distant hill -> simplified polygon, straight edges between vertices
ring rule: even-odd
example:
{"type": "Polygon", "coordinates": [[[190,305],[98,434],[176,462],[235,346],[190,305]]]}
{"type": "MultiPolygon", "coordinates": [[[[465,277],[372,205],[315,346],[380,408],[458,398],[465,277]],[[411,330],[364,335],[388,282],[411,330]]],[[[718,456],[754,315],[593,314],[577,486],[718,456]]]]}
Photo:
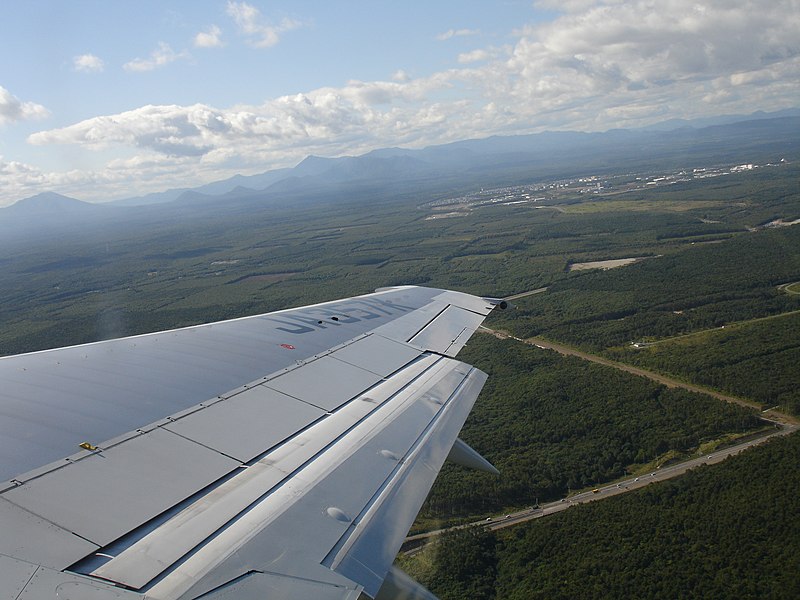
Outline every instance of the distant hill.
{"type": "Polygon", "coordinates": [[[116,212],[114,208],[107,205],[86,202],[52,192],[45,192],[19,201],[10,206],[0,209],[0,236],[3,240],[24,239],[41,235],[51,235],[55,232],[70,230],[78,230],[105,221],[116,212]]]}
{"type": "MultiPolygon", "coordinates": [[[[316,191],[349,182],[383,178],[396,179],[452,174],[510,166],[530,165],[545,168],[549,175],[559,168],[559,163],[581,160],[588,169],[603,166],[604,158],[663,158],[664,152],[688,154],[697,143],[707,146],[699,132],[712,127],[731,127],[725,135],[734,131],[744,122],[787,120],[791,128],[792,119],[800,118],[800,109],[788,109],[771,113],[759,112],[748,115],[727,115],[689,120],[672,119],[643,128],[630,130],[621,129],[590,133],[567,131],[514,136],[492,136],[487,138],[465,140],[418,149],[390,148],[374,150],[363,155],[329,158],[310,155],[294,167],[273,170],[254,175],[240,175],[194,188],[181,188],[112,202],[118,206],[148,205],[175,201],[180,197],[183,204],[193,198],[223,195],[227,197],[249,194],[249,190],[270,190],[276,193],[283,192],[316,191]]],[[[753,127],[744,128],[752,133],[753,127]]]]}
{"type": "Polygon", "coordinates": [[[52,192],[44,192],[28,198],[21,200],[10,206],[0,209],[0,224],[9,227],[25,227],[30,224],[43,227],[84,222],[97,216],[108,214],[109,209],[107,205],[86,202],[52,192]]]}
{"type": "Polygon", "coordinates": [[[767,119],[772,119],[784,117],[800,117],[800,109],[794,108],[771,112],[757,111],[749,115],[725,115],[687,120],[681,119],[672,119],[641,128],[645,130],[670,131],[676,129],[689,127],[696,129],[719,125],[725,125],[745,121],[751,121],[767,119]]]}
{"type": "Polygon", "coordinates": [[[286,173],[290,175],[261,190],[265,195],[306,194],[307,198],[315,194],[371,184],[376,189],[388,186],[394,191],[413,188],[417,184],[432,188],[459,185],[502,185],[535,180],[616,171],[622,163],[628,168],[646,170],[694,167],[712,162],[752,162],[763,159],[778,160],[786,154],[797,156],[800,152],[800,115],[708,126],[698,129],[687,127],[668,131],[654,130],[613,130],[599,133],[557,132],[467,140],[416,150],[394,148],[374,151],[361,156],[330,159],[310,157],[286,173]]]}
{"type": "Polygon", "coordinates": [[[10,206],[3,209],[3,216],[7,218],[12,216],[17,217],[31,218],[36,217],[40,218],[53,216],[59,218],[78,216],[83,216],[103,209],[101,205],[89,203],[52,192],[46,192],[21,200],[10,206]]]}
{"type": "Polygon", "coordinates": [[[217,181],[194,188],[179,188],[114,201],[108,204],[120,206],[143,206],[174,201],[188,194],[199,194],[207,196],[226,194],[238,188],[251,189],[263,189],[276,182],[293,175],[295,168],[278,169],[255,175],[236,175],[224,180],[217,181]]]}
{"type": "Polygon", "coordinates": [[[153,226],[174,219],[218,217],[227,211],[246,212],[256,207],[287,207],[305,203],[352,202],[389,202],[448,194],[483,187],[504,186],[578,176],[616,172],[624,165],[625,170],[641,172],[722,164],[800,159],[800,109],[775,117],[762,113],[751,119],[696,128],[689,123],[666,131],[654,128],[587,133],[567,131],[466,140],[418,149],[384,148],[361,155],[332,158],[309,156],[296,166],[249,176],[239,175],[192,189],[179,189],[103,204],[92,204],[50,192],[37,195],[0,210],[0,234],[6,238],[70,229],[90,223],[123,226],[139,223],[153,226]]]}

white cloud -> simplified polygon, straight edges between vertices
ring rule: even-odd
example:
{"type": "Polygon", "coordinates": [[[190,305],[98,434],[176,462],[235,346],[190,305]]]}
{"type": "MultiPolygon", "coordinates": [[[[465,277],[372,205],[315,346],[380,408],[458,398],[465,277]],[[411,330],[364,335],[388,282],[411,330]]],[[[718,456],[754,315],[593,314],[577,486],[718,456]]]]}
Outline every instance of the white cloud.
{"type": "Polygon", "coordinates": [[[123,65],[124,70],[136,72],[141,72],[150,71],[167,65],[179,59],[188,58],[188,53],[184,52],[176,53],[166,42],[159,42],[158,46],[150,55],[148,59],[137,58],[123,65]]]}
{"type": "Polygon", "coordinates": [[[480,31],[479,30],[465,29],[450,29],[446,31],[435,36],[438,41],[445,41],[455,37],[472,36],[479,35],[480,31]]]}
{"type": "Polygon", "coordinates": [[[65,128],[36,133],[30,136],[28,141],[35,145],[58,143],[68,143],[85,145],[94,149],[104,149],[118,144],[157,151],[167,155],[199,155],[205,153],[205,147],[202,141],[204,130],[210,135],[215,131],[213,116],[209,116],[210,109],[201,105],[188,107],[168,106],[148,106],[111,116],[102,116],[86,120],[65,128]]]}
{"type": "Polygon", "coordinates": [[[0,85],[0,125],[23,120],[44,118],[49,115],[49,111],[41,105],[31,102],[24,102],[15,97],[7,90],[0,85]]]}
{"type": "Polygon", "coordinates": [[[75,71],[86,72],[101,72],[104,70],[105,64],[103,60],[96,56],[91,54],[85,54],[74,57],[73,62],[73,67],[75,71]]]}
{"type": "Polygon", "coordinates": [[[217,25],[213,25],[206,31],[197,33],[194,38],[194,46],[201,48],[212,48],[225,46],[221,38],[221,30],[217,25]]]}
{"type": "Polygon", "coordinates": [[[280,34],[301,27],[301,22],[288,18],[284,18],[276,25],[265,22],[264,18],[257,8],[245,2],[236,2],[229,0],[227,4],[226,12],[236,23],[240,32],[247,36],[252,46],[258,48],[266,48],[276,45],[280,39],[280,34]]]}
{"type": "Polygon", "coordinates": [[[599,3],[598,0],[536,0],[533,4],[536,9],[541,10],[550,10],[560,12],[570,12],[568,13],[582,12],[599,3]]]}
{"type": "Polygon", "coordinates": [[[508,45],[500,47],[491,46],[484,48],[480,48],[467,52],[458,54],[457,60],[459,64],[469,64],[484,61],[499,59],[504,59],[513,53],[513,47],[508,45]]]}
{"type": "Polygon", "coordinates": [[[391,77],[393,81],[400,83],[408,82],[411,78],[409,74],[404,70],[401,69],[394,72],[391,77]]]}
{"type": "MultiPolygon", "coordinates": [[[[147,106],[118,114],[92,118],[64,128],[39,132],[28,137],[29,144],[76,144],[92,151],[114,147],[133,156],[109,164],[106,170],[113,169],[115,182],[123,172],[130,174],[132,183],[146,172],[148,183],[159,182],[162,187],[187,184],[187,179],[206,181],[225,177],[237,172],[251,172],[294,163],[311,153],[327,155],[365,152],[390,140],[411,145],[430,136],[448,135],[447,124],[463,107],[445,104],[424,104],[425,94],[440,87],[442,83],[435,79],[406,82],[351,82],[343,88],[323,88],[307,93],[280,97],[257,106],[239,106],[223,109],[201,104],[189,106],[147,106]]],[[[106,172],[95,176],[103,180],[110,177],[106,172]]]]}
{"type": "Polygon", "coordinates": [[[468,63],[477,62],[488,59],[490,57],[490,53],[484,49],[477,49],[466,53],[462,53],[458,55],[458,62],[464,64],[468,63]]]}
{"type": "MultiPolygon", "coordinates": [[[[549,129],[605,130],[614,127],[635,127],[674,117],[685,118],[795,107],[800,96],[800,52],[795,36],[800,27],[800,11],[793,11],[794,0],[778,0],[757,7],[746,0],[709,1],[700,6],[690,0],[631,0],[624,2],[609,0],[518,31],[514,46],[477,48],[460,66],[416,79],[397,71],[390,81],[352,81],[338,88],[328,87],[267,100],[259,105],[220,107],[198,104],[190,106],[146,106],[118,114],[97,117],[63,128],[40,132],[29,137],[31,144],[77,144],[90,150],[112,146],[127,156],[92,174],[92,182],[79,197],[122,189],[127,181],[138,192],[145,179],[150,191],[224,178],[237,172],[252,173],[297,162],[308,154],[336,155],[361,153],[375,148],[396,145],[415,147],[486,135],[527,133],[549,129]]],[[[0,123],[8,113],[8,93],[0,89],[0,123]]],[[[19,166],[8,177],[33,182],[36,174],[24,174],[19,166]]],[[[13,98],[11,113],[19,115],[24,104],[13,98]]],[[[70,185],[77,189],[82,179],[73,173],[70,185]]],[[[260,24],[258,13],[246,12],[249,20],[260,24]]]]}
{"type": "MultiPolygon", "coordinates": [[[[672,116],[688,118],[716,113],[775,109],[795,105],[800,91],[799,46],[795,40],[800,21],[800,12],[793,10],[794,0],[782,0],[759,6],[745,0],[698,4],[691,0],[632,0],[625,2],[610,0],[603,2],[570,2],[567,13],[551,21],[523,28],[510,55],[471,69],[463,69],[455,75],[503,111],[492,113],[495,127],[514,127],[523,132],[545,127],[596,129],[641,125],[672,116]],[[737,85],[751,88],[731,92],[737,85]]],[[[479,57],[480,53],[461,55],[461,61],[479,57]]]]}

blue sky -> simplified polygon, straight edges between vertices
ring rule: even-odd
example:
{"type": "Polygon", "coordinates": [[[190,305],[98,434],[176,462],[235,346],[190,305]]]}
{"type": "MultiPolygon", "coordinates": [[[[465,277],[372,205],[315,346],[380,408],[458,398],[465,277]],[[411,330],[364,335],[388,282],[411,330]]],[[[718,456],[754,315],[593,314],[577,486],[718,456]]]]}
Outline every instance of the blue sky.
{"type": "Polygon", "coordinates": [[[418,147],[468,138],[563,129],[590,131],[639,126],[668,119],[797,107],[800,78],[800,11],[796,0],[751,1],[607,0],[340,2],[276,1],[115,2],[30,0],[2,13],[0,30],[0,206],[48,189],[90,201],[102,201],[175,187],[191,187],[239,173],[248,174],[295,164],[308,154],[339,156],[387,146],[418,147]]]}

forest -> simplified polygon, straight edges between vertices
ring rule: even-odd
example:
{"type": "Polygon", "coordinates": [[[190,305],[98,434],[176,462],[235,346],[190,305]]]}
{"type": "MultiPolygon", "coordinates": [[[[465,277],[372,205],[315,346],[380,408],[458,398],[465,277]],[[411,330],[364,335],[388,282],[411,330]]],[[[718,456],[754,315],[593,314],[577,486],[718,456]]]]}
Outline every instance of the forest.
{"type": "Polygon", "coordinates": [[[492,462],[502,472],[500,477],[445,464],[420,515],[422,525],[465,516],[477,517],[531,504],[538,498],[542,502],[564,497],[569,493],[638,472],[649,471],[670,460],[697,453],[700,445],[732,433],[741,433],[765,426],[752,410],[680,389],[669,389],[644,378],[510,340],[500,340],[489,334],[476,334],[458,357],[486,372],[490,377],[460,436],[492,462]]]}
{"type": "Polygon", "coordinates": [[[800,216],[799,167],[788,166],[609,197],[570,196],[548,204],[485,205],[445,218],[429,201],[447,197],[441,192],[393,196],[368,190],[318,203],[284,206],[254,204],[239,210],[220,208],[213,219],[177,206],[169,219],[152,222],[123,222],[35,244],[0,242],[0,356],[247,315],[367,292],[383,286],[403,284],[428,285],[499,297],[550,285],[548,293],[518,304],[513,326],[523,333],[541,333],[579,345],[605,347],[627,343],[639,337],[671,335],[727,320],[772,314],[797,308],[800,296],[780,294],[770,285],[799,280],[797,228],[749,231],[772,218],[800,216]],[[620,271],[569,271],[572,263],[630,257],[652,257],[620,271]]]}
{"type": "Polygon", "coordinates": [[[763,231],[738,236],[720,244],[703,245],[686,252],[660,256],[619,269],[586,271],[578,275],[552,284],[545,294],[519,302],[516,310],[502,314],[495,324],[509,329],[519,337],[543,336],[573,344],[593,351],[715,327],[726,324],[800,309],[800,296],[788,294],[778,289],[779,284],[800,280],[800,228],[790,227],[763,231]]]}
{"type": "Polygon", "coordinates": [[[627,347],[611,349],[606,353],[620,360],[652,370],[677,374],[688,380],[760,402],[764,408],[777,407],[782,411],[800,415],[800,379],[798,370],[800,363],[800,312],[795,311],[753,321],[729,324],[723,328],[664,340],[637,348],[627,347]]]}
{"type": "Polygon", "coordinates": [[[551,284],[546,293],[520,300],[516,311],[507,311],[495,317],[491,325],[524,338],[540,336],[671,375],[760,402],[764,408],[775,406],[800,415],[800,345],[797,334],[797,314],[800,309],[800,295],[788,293],[782,284],[800,281],[800,228],[768,229],[732,238],[724,243],[699,246],[688,252],[670,254],[617,269],[590,272],[551,284]]]}

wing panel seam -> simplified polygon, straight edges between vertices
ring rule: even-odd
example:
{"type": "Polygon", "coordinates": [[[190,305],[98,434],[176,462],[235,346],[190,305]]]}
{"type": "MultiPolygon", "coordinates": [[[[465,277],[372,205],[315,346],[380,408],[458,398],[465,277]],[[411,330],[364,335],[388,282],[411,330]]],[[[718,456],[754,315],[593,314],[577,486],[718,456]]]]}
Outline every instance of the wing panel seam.
{"type": "Polygon", "coordinates": [[[326,556],[321,564],[334,569],[338,553],[348,544],[350,540],[358,538],[358,530],[365,517],[373,508],[385,491],[396,483],[396,478],[401,472],[406,470],[421,446],[430,434],[431,430],[438,425],[443,414],[451,409],[452,401],[462,390],[475,369],[471,368],[462,378],[428,424],[420,433],[395,467],[387,476],[359,513],[353,520],[348,529],[326,556]]]}
{"type": "MultiPolygon", "coordinates": [[[[164,568],[146,583],[137,589],[147,590],[193,555],[201,548],[249,512],[266,498],[274,494],[310,465],[327,452],[351,432],[377,412],[387,403],[408,389],[442,363],[442,358],[437,356],[430,364],[395,390],[380,404],[374,407],[355,421],[289,472],[284,472],[280,480],[244,505],[239,507],[236,513],[207,533],[205,537],[189,548],[173,563],[164,568]]],[[[159,524],[143,529],[118,552],[117,556],[141,541],[147,535],[234,477],[238,474],[236,469],[214,483],[169,509],[157,517],[159,524]]],[[[313,426],[329,418],[332,413],[328,413],[242,466],[246,467],[254,465],[282,446],[287,444],[313,426]]],[[[96,565],[96,559],[90,556],[73,565],[71,571],[100,578],[94,572],[103,565],[96,565]]],[[[334,412],[340,412],[345,406],[377,386],[372,386],[349,402],[337,408],[334,412]]],[[[121,541],[127,536],[123,536],[101,549],[105,550],[121,541]]],[[[407,367],[421,359],[417,358],[406,365],[407,367]]]]}

